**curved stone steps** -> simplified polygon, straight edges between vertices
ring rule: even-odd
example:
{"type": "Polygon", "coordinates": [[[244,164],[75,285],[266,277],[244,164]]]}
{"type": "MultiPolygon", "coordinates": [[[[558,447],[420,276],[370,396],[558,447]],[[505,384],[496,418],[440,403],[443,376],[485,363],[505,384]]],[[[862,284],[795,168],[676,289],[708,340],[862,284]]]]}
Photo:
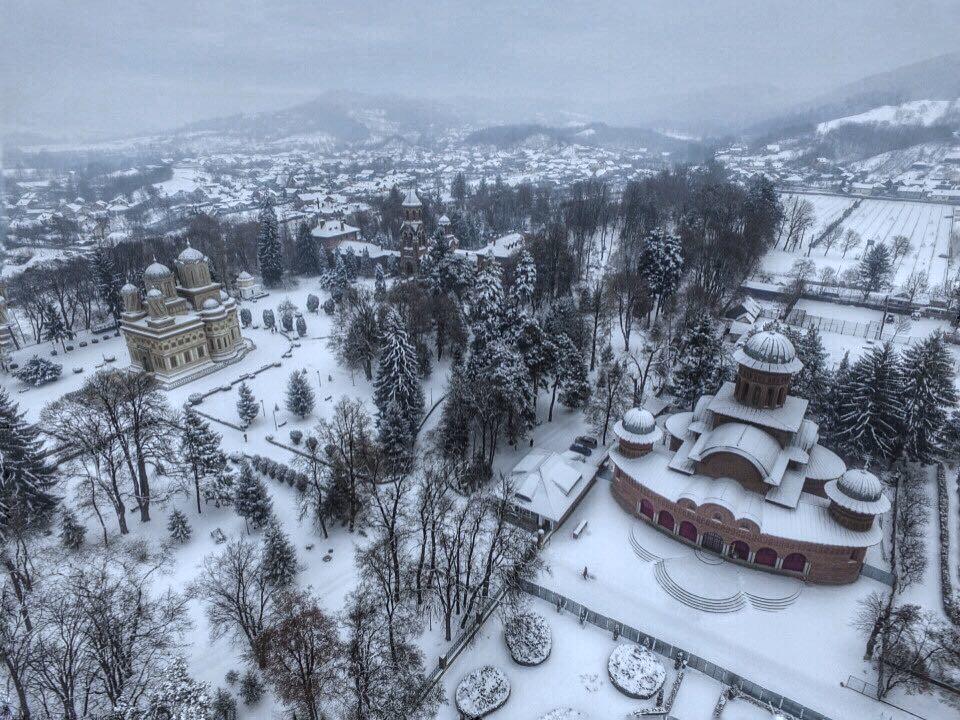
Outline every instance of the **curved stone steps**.
{"type": "Polygon", "coordinates": [[[654,574],[656,579],[661,588],[675,599],[690,607],[706,612],[717,613],[724,613],[735,612],[745,607],[745,600],[742,594],[738,594],[722,599],[709,599],[694,594],[679,586],[670,576],[662,560],[655,563],[654,574]]]}
{"type": "Polygon", "coordinates": [[[719,565],[724,562],[723,558],[712,552],[711,552],[698,548],[694,552],[696,557],[701,561],[709,565],[719,565]]]}
{"type": "Polygon", "coordinates": [[[761,610],[773,612],[785,609],[794,603],[800,595],[803,589],[803,584],[798,584],[796,590],[788,596],[777,598],[764,597],[744,591],[744,594],[754,608],[761,610]]]}
{"type": "Polygon", "coordinates": [[[629,541],[636,555],[646,562],[656,563],[664,559],[646,549],[640,542],[636,534],[636,531],[639,526],[635,525],[631,528],[629,541]]]}

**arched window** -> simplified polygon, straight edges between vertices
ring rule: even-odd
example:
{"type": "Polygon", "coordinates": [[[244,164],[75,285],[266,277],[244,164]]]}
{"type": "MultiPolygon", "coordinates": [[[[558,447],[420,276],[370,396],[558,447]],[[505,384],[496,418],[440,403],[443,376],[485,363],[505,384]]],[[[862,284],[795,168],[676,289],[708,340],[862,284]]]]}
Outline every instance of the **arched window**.
{"type": "Polygon", "coordinates": [[[774,388],[767,388],[767,394],[766,405],[772,407],[774,403],[774,388]]]}
{"type": "Polygon", "coordinates": [[[743,540],[735,540],[730,547],[730,554],[735,558],[746,561],[749,557],[749,546],[743,540]]]}
{"type": "Polygon", "coordinates": [[[696,542],[698,533],[696,528],[690,521],[684,521],[680,523],[679,531],[679,535],[684,538],[692,542],[696,542]]]}
{"type": "Polygon", "coordinates": [[[777,552],[770,548],[765,547],[757,551],[754,558],[754,562],[759,565],[775,567],[778,556],[777,552]]]}
{"type": "Polygon", "coordinates": [[[648,518],[652,519],[654,515],[654,509],[652,503],[646,499],[642,499],[640,505],[640,513],[648,518]]]}
{"type": "Polygon", "coordinates": [[[778,405],[782,406],[785,402],[786,392],[786,386],[781,386],[778,397],[778,405]]]}
{"type": "Polygon", "coordinates": [[[803,572],[807,562],[805,556],[800,553],[791,553],[785,557],[782,566],[783,569],[795,572],[803,572]]]}
{"type": "Polygon", "coordinates": [[[754,406],[758,406],[760,401],[760,388],[755,386],[753,389],[752,398],[752,403],[754,406]]]}
{"type": "Polygon", "coordinates": [[[671,513],[663,509],[659,514],[657,522],[662,527],[672,532],[675,527],[675,521],[671,513]]]}

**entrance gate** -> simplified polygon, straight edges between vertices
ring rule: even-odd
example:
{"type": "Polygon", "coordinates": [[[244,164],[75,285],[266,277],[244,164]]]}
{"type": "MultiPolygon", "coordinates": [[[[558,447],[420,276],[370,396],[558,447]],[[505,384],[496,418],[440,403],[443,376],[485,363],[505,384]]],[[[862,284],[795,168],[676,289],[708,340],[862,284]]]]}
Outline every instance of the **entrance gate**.
{"type": "Polygon", "coordinates": [[[708,532],[703,535],[701,543],[702,547],[718,554],[722,554],[723,546],[723,541],[720,536],[712,532],[708,532]]]}

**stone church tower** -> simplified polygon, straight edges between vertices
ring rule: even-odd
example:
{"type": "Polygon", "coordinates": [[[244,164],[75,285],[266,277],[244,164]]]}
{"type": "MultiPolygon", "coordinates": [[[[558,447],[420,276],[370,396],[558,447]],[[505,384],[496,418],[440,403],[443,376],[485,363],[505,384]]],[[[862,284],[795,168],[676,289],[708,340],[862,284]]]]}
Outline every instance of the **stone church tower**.
{"type": "Polygon", "coordinates": [[[407,193],[402,203],[403,221],[400,230],[400,272],[405,275],[412,275],[418,273],[420,260],[426,249],[426,237],[422,217],[422,204],[415,190],[411,188],[407,193]]]}

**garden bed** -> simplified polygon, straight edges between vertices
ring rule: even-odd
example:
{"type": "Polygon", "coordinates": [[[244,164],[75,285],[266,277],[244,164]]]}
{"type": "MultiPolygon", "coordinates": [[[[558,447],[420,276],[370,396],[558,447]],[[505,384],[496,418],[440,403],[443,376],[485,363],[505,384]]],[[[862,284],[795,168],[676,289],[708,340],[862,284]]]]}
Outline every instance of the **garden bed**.
{"type": "Polygon", "coordinates": [[[509,697],[511,688],[509,681],[503,671],[491,665],[487,665],[474,670],[466,675],[457,686],[455,697],[457,709],[470,720],[476,720],[486,716],[503,706],[509,697]]]}
{"type": "Polygon", "coordinates": [[[621,692],[630,697],[638,699],[648,699],[657,693],[665,682],[666,672],[662,662],[653,652],[642,646],[630,644],[621,644],[612,652],[608,661],[608,673],[612,683],[621,692]]]}
{"type": "Polygon", "coordinates": [[[514,661],[521,665],[528,666],[539,665],[549,657],[552,647],[552,634],[549,625],[543,616],[533,611],[520,611],[508,620],[504,629],[504,635],[506,644],[514,661]]]}

